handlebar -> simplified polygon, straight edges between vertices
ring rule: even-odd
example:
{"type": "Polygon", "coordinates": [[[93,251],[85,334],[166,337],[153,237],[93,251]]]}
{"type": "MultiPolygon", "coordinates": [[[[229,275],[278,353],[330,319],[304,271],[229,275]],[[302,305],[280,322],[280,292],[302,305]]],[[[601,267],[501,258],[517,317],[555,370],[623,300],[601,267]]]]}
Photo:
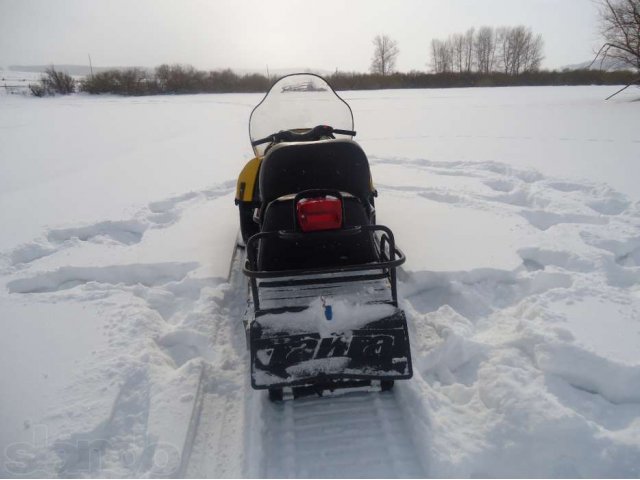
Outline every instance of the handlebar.
{"type": "Polygon", "coordinates": [[[260,139],[252,141],[251,144],[254,147],[266,143],[276,143],[284,141],[295,142],[310,141],[319,140],[323,137],[333,137],[333,134],[355,136],[357,132],[349,130],[335,129],[333,127],[325,125],[319,125],[305,132],[297,133],[292,130],[283,130],[260,139]]]}

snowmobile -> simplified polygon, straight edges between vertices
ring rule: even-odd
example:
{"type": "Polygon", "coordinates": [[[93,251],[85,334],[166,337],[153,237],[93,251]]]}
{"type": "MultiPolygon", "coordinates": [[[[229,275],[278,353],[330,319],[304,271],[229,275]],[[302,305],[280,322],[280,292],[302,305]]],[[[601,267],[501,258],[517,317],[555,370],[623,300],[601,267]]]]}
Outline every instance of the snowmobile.
{"type": "Polygon", "coordinates": [[[311,74],[293,74],[279,79],[250,114],[249,133],[255,157],[247,163],[238,178],[235,203],[239,206],[241,243],[245,251],[243,271],[248,281],[248,313],[244,322],[250,356],[251,384],[254,389],[268,389],[271,400],[330,392],[344,388],[391,389],[396,379],[407,379],[413,376],[406,317],[398,307],[396,269],[406,260],[389,227],[376,224],[374,202],[377,192],[373,186],[368,160],[363,150],[353,139],[355,135],[351,108],[322,77],[311,74]]]}

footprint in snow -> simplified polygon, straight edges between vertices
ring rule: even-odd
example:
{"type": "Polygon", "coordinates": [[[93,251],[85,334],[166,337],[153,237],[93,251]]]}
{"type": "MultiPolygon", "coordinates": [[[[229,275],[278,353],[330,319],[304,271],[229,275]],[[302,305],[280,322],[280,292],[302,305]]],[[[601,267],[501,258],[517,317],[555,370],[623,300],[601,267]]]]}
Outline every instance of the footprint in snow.
{"type": "Polygon", "coordinates": [[[166,262],[168,263],[117,265],[102,267],[62,267],[56,270],[37,274],[31,277],[14,280],[6,284],[10,293],[38,293],[55,292],[69,289],[92,282],[114,285],[140,285],[148,286],[159,285],[183,279],[187,274],[199,266],[197,262],[180,263],[176,262],[166,262]]]}
{"type": "Polygon", "coordinates": [[[92,224],[75,227],[52,229],[47,232],[44,238],[19,246],[9,253],[7,257],[11,266],[16,267],[25,266],[37,260],[54,254],[79,242],[105,243],[109,242],[124,246],[133,245],[141,242],[146,232],[151,228],[166,228],[179,220],[183,205],[199,198],[209,201],[227,194],[233,189],[235,182],[226,182],[221,185],[196,192],[190,192],[163,200],[150,203],[147,208],[140,210],[132,219],[116,221],[107,220],[92,224]]]}

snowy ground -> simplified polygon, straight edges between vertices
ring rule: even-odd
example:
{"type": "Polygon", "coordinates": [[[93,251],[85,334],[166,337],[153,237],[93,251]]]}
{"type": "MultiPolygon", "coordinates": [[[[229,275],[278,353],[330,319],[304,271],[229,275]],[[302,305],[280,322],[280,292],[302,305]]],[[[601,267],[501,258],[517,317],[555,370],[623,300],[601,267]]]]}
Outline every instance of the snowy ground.
{"type": "Polygon", "coordinates": [[[137,98],[79,96],[37,99],[15,95],[0,97],[0,252],[0,391],[0,444],[2,475],[117,476],[179,475],[196,476],[640,476],[640,189],[640,136],[637,125],[640,91],[632,89],[605,103],[613,87],[548,87],[364,92],[344,93],[354,111],[359,140],[369,154],[379,195],[378,220],[392,227],[409,260],[400,276],[400,294],[410,324],[415,376],[386,394],[358,394],[273,405],[249,387],[243,333],[238,320],[244,309],[240,276],[227,276],[237,226],[232,195],[235,177],[249,155],[247,116],[261,95],[213,95],[137,98]]]}

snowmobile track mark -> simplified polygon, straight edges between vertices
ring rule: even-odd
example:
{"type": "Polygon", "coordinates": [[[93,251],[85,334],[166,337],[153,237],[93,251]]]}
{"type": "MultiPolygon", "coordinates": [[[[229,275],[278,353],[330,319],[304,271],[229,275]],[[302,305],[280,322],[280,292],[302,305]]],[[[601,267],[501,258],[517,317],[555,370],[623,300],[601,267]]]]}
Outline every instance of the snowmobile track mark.
{"type": "MultiPolygon", "coordinates": [[[[181,457],[181,464],[176,475],[178,478],[191,477],[233,477],[246,476],[243,471],[245,459],[252,452],[238,452],[237,447],[247,437],[252,426],[247,427],[246,419],[252,411],[248,406],[248,399],[252,398],[249,384],[241,386],[228,379],[232,377],[236,379],[237,375],[230,367],[223,365],[220,370],[214,370],[213,366],[203,360],[201,374],[196,390],[190,422],[181,457]]],[[[244,329],[239,334],[236,327],[243,325],[238,316],[242,313],[244,297],[240,294],[243,276],[241,270],[243,250],[234,246],[227,282],[231,287],[225,295],[225,317],[229,320],[215,332],[216,337],[209,340],[217,344],[220,340],[225,344],[231,343],[230,353],[235,352],[239,355],[245,355],[244,329]],[[227,339],[219,340],[216,336],[221,334],[221,329],[226,331],[227,339]]],[[[229,365],[239,364],[247,369],[245,360],[241,357],[237,359],[229,359],[229,365]]]]}
{"type": "Polygon", "coordinates": [[[188,428],[180,456],[180,464],[176,473],[176,478],[184,478],[186,474],[194,443],[197,433],[202,411],[203,399],[204,392],[203,381],[206,371],[206,367],[204,363],[202,363],[195,396],[193,401],[193,405],[188,428]]]}
{"type": "Polygon", "coordinates": [[[263,475],[267,477],[333,477],[337,476],[356,477],[370,476],[403,477],[418,477],[425,476],[415,451],[401,407],[392,393],[356,392],[333,397],[300,399],[279,404],[269,404],[264,408],[265,428],[263,434],[264,457],[265,461],[263,475]]]}
{"type": "Polygon", "coordinates": [[[186,477],[211,477],[215,478],[244,476],[242,472],[244,458],[242,453],[238,452],[238,445],[241,445],[244,439],[244,422],[238,420],[238,414],[243,408],[243,394],[239,392],[231,395],[220,395],[215,392],[205,391],[200,422],[195,440],[192,459],[185,473],[186,477]]]}

